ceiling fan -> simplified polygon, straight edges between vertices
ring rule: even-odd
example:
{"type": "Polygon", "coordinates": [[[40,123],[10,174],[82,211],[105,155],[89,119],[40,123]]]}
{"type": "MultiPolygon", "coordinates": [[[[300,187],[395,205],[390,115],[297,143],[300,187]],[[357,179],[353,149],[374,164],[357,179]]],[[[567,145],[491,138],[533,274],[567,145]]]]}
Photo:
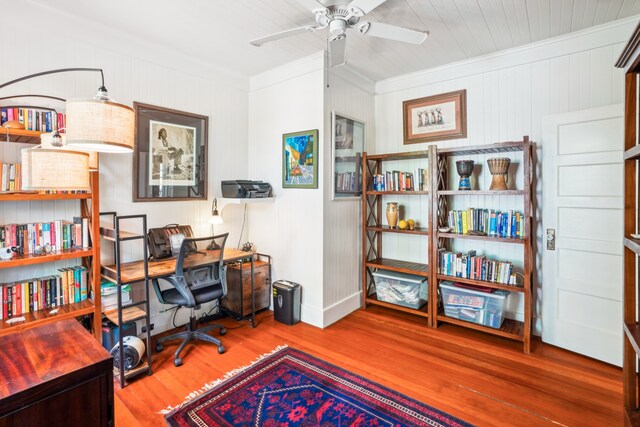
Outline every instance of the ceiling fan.
{"type": "Polygon", "coordinates": [[[331,66],[343,65],[346,61],[346,33],[348,29],[354,29],[365,35],[389,39],[419,45],[429,36],[427,31],[419,31],[383,23],[360,21],[365,15],[387,0],[346,0],[324,1],[333,4],[326,6],[318,0],[296,0],[315,14],[316,25],[309,25],[280,32],[253,40],[249,43],[255,46],[261,46],[267,43],[291,36],[307,32],[312,32],[326,28],[329,28],[329,53],[331,66]]]}

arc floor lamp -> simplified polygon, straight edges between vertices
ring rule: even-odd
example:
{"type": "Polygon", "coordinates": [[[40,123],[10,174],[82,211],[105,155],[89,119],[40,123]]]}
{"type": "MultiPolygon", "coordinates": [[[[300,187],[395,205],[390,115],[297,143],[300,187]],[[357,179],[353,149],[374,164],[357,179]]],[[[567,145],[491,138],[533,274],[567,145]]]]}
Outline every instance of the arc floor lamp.
{"type": "MultiPolygon", "coordinates": [[[[104,83],[104,74],[101,68],[64,68],[41,72],[18,78],[0,85],[0,89],[22,81],[46,75],[69,72],[99,72],[101,76],[101,84],[94,98],[66,100],[66,126],[64,135],[59,134],[60,129],[54,128],[53,132],[41,135],[42,146],[22,150],[23,172],[23,184],[25,189],[41,190],[46,189],[73,190],[89,190],[89,169],[97,169],[97,154],[88,155],[88,152],[125,153],[133,151],[134,141],[134,125],[135,115],[132,108],[114,101],[109,95],[104,83]]],[[[13,97],[37,97],[50,98],[63,101],[65,99],[43,95],[17,95],[13,97]]]]}

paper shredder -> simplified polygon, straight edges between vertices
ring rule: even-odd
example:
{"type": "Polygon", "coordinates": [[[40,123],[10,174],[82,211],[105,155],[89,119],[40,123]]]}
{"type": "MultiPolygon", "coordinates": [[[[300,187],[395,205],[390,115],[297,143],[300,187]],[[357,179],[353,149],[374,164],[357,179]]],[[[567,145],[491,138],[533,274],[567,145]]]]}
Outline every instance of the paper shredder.
{"type": "Polygon", "coordinates": [[[288,325],[292,325],[300,321],[300,312],[301,300],[300,285],[296,283],[285,280],[278,280],[273,283],[273,296],[274,318],[277,321],[288,325]]]}

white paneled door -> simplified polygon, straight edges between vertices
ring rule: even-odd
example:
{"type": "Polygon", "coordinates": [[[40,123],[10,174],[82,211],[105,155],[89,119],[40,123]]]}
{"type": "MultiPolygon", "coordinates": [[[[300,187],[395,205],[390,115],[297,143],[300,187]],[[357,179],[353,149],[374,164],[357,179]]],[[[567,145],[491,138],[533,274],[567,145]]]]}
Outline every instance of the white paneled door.
{"type": "Polygon", "coordinates": [[[621,104],[545,117],[543,124],[542,159],[542,187],[543,235],[547,240],[542,258],[542,294],[538,297],[542,302],[542,338],[544,342],[620,366],[622,359],[622,293],[623,149],[623,109],[621,104]]]}

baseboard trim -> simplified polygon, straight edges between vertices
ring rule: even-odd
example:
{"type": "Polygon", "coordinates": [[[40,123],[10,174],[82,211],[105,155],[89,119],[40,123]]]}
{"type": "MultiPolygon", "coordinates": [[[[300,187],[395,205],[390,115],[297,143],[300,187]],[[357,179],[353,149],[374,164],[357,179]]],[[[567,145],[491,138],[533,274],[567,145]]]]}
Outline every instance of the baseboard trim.
{"type": "Polygon", "coordinates": [[[323,314],[323,327],[326,327],[337,321],[361,307],[362,297],[362,290],[324,309],[323,314]]]}

